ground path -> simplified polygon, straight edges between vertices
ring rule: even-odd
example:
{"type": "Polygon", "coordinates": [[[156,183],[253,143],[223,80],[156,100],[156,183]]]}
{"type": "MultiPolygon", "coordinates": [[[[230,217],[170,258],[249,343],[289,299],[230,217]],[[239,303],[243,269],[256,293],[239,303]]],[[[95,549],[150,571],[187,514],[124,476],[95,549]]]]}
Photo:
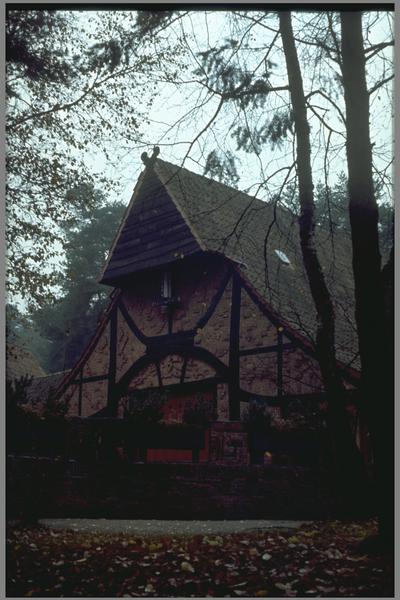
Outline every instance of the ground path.
{"type": "Polygon", "coordinates": [[[247,532],[279,528],[286,530],[300,527],[305,521],[283,520],[189,520],[182,521],[178,520],[133,520],[85,519],[64,518],[66,519],[40,519],[39,524],[55,529],[66,529],[81,532],[104,533],[118,534],[123,533],[138,535],[186,535],[209,534],[223,534],[247,532]]]}

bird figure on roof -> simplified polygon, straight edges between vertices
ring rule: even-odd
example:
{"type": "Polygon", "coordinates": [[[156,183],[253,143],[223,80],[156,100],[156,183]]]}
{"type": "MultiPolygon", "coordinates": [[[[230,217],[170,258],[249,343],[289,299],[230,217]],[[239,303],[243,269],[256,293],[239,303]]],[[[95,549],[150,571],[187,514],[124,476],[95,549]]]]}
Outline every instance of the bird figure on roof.
{"type": "Polygon", "coordinates": [[[152,168],[154,165],[156,159],[160,152],[160,149],[157,145],[153,148],[153,152],[150,158],[147,153],[148,152],[143,152],[141,155],[142,162],[144,163],[146,167],[152,168]]]}

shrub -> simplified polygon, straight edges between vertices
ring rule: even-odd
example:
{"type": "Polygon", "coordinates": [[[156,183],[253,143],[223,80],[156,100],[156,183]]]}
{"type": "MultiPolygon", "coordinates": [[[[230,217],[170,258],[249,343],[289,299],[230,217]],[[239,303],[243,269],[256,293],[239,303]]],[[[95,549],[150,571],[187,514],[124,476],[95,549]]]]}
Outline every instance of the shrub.
{"type": "Polygon", "coordinates": [[[243,421],[248,431],[262,431],[264,432],[270,430],[271,426],[271,414],[268,409],[268,406],[263,405],[256,401],[252,401],[249,405],[243,416],[243,421]]]}
{"type": "Polygon", "coordinates": [[[166,394],[158,391],[157,389],[144,394],[136,393],[129,398],[129,402],[125,416],[133,424],[139,426],[146,426],[159,423],[163,417],[163,412],[162,407],[166,400],[166,394]]]}
{"type": "Polygon", "coordinates": [[[209,425],[211,421],[216,420],[217,415],[214,406],[210,401],[205,399],[202,394],[198,394],[195,401],[186,407],[183,414],[183,422],[189,425],[196,425],[205,428],[209,425]]]}

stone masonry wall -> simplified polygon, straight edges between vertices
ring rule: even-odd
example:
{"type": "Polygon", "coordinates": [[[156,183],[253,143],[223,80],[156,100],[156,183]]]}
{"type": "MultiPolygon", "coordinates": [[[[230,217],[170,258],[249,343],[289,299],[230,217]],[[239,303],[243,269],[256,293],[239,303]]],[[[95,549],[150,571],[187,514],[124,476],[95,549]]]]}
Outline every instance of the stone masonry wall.
{"type": "Polygon", "coordinates": [[[315,468],[197,464],[157,464],[95,465],[87,472],[74,476],[67,473],[63,462],[46,464],[50,461],[39,461],[9,459],[7,466],[8,516],[15,519],[25,507],[20,504],[35,501],[39,518],[89,518],[178,519],[317,519],[337,516],[337,504],[328,473],[315,468]],[[33,472],[42,473],[48,477],[37,477],[38,484],[30,488],[31,497],[22,497],[18,492],[32,477],[33,472]],[[45,489],[45,481],[51,482],[45,489]]]}

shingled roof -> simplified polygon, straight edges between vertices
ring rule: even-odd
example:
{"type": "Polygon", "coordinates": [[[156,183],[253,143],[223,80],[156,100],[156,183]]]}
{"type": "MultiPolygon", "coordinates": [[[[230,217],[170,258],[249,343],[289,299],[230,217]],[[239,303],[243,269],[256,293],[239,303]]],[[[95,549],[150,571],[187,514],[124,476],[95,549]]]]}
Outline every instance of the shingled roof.
{"type": "MultiPolygon", "coordinates": [[[[157,158],[153,169],[149,168],[142,173],[111,251],[103,273],[102,282],[118,286],[124,278],[144,269],[174,262],[180,257],[204,251],[222,254],[237,263],[243,276],[261,297],[281,316],[283,321],[305,336],[314,339],[316,327],[316,313],[310,293],[301,255],[297,217],[287,209],[265,202],[233,188],[157,158]],[[286,265],[285,256],[290,261],[286,265]]],[[[354,321],[354,297],[351,261],[351,241],[344,231],[331,232],[319,227],[316,233],[319,255],[335,306],[337,321],[337,355],[342,362],[358,368],[357,339],[354,321]]]]}
{"type": "Polygon", "coordinates": [[[53,373],[40,377],[35,377],[27,390],[27,400],[32,403],[33,407],[40,406],[57,388],[61,382],[70,372],[70,370],[53,373]]]}

